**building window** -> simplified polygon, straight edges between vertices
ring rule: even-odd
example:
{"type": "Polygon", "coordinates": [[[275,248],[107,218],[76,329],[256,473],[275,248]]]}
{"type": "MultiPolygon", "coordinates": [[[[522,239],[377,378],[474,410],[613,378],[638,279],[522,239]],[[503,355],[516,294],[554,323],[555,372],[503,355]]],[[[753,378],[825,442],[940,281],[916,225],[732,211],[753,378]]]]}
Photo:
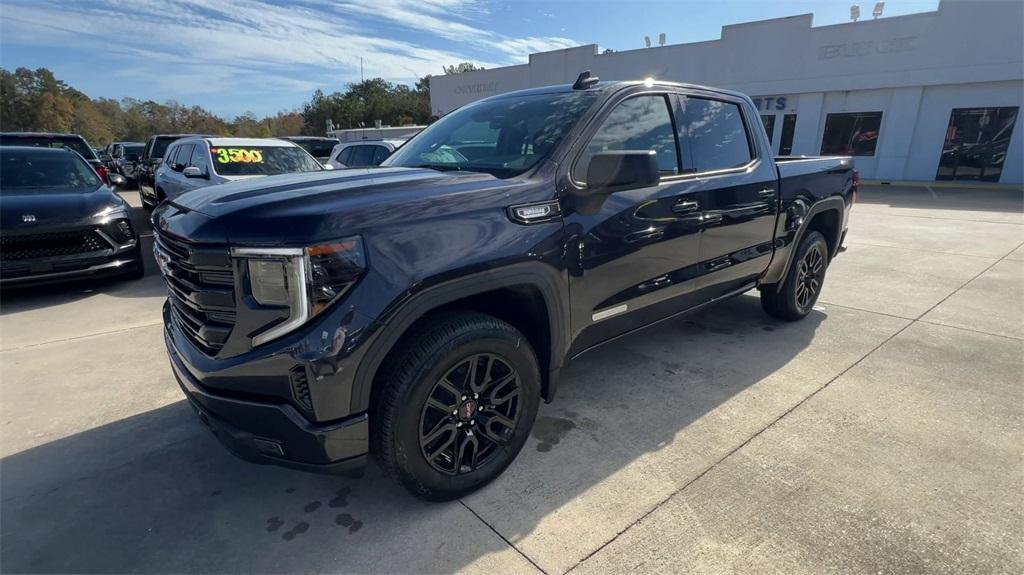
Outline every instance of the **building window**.
{"type": "Polygon", "coordinates": [[[769,141],[770,143],[774,141],[774,135],[775,115],[773,114],[771,115],[761,115],[760,117],[762,122],[769,141]]]}
{"type": "Polygon", "coordinates": [[[876,112],[827,114],[821,150],[821,155],[874,156],[876,149],[882,117],[882,111],[876,112]]]}
{"type": "Polygon", "coordinates": [[[780,145],[779,150],[779,155],[784,156],[791,155],[792,153],[794,132],[795,133],[796,114],[786,114],[783,120],[780,145]]]}
{"type": "Polygon", "coordinates": [[[998,182],[1018,113],[1018,107],[1001,107],[997,108],[968,108],[952,110],[938,169],[936,175],[936,180],[974,180],[998,182]]]}

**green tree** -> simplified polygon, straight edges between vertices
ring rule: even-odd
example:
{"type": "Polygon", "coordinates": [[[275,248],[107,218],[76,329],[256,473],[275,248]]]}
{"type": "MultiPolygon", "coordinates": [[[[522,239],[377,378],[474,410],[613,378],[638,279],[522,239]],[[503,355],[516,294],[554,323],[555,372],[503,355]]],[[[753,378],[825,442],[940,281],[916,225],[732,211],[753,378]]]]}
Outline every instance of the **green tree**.
{"type": "MultiPolygon", "coordinates": [[[[157,133],[178,133],[229,134],[260,137],[275,135],[324,135],[327,121],[331,120],[337,128],[372,127],[378,119],[384,125],[423,124],[430,119],[430,76],[421,77],[412,87],[375,78],[347,85],[344,90],[327,94],[317,89],[299,111],[284,111],[260,119],[250,111],[227,121],[201,107],[172,101],[160,102],[130,98],[118,100],[106,98],[93,99],[58,79],[50,70],[43,68],[33,70],[22,67],[11,72],[0,67],[0,129],[12,131],[73,131],[82,135],[93,145],[104,145],[112,141],[143,141],[157,133]]],[[[444,68],[447,73],[479,69],[470,62],[444,68]]]]}
{"type": "Polygon", "coordinates": [[[36,100],[37,109],[36,122],[39,130],[54,132],[67,132],[71,131],[74,119],[74,109],[70,101],[62,95],[44,91],[36,100]]]}
{"type": "Polygon", "coordinates": [[[455,65],[443,66],[441,67],[446,75],[460,74],[461,73],[480,70],[484,70],[484,67],[479,67],[470,62],[463,62],[455,65]]]}

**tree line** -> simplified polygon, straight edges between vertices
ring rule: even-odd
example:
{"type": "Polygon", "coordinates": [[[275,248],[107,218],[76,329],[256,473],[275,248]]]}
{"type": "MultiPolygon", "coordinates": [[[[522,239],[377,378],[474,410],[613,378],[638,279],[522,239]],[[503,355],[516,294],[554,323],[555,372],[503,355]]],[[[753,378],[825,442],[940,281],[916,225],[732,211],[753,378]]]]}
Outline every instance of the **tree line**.
{"type": "MultiPolygon", "coordinates": [[[[202,133],[243,137],[260,137],[306,135],[325,136],[329,120],[338,129],[371,126],[379,119],[384,125],[425,124],[430,121],[429,74],[410,86],[375,78],[348,84],[344,90],[326,94],[319,89],[297,111],[285,111],[261,118],[249,111],[228,121],[199,106],[188,106],[172,100],[161,103],[152,100],[93,98],[59,80],[46,68],[31,69],[20,67],[12,72],[0,67],[0,129],[7,131],[36,131],[80,133],[92,146],[102,146],[114,141],[143,141],[157,133],[202,133]]],[[[479,69],[470,63],[442,67],[446,75],[479,69]]]]}

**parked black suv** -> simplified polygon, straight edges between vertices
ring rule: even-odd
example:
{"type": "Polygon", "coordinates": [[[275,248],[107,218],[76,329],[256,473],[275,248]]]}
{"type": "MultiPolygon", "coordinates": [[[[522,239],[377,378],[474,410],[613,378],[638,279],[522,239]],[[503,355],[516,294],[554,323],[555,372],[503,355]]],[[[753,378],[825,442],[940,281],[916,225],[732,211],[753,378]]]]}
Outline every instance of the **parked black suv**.
{"type": "Polygon", "coordinates": [[[144,272],[139,239],[130,222],[128,204],[103,182],[79,154],[71,150],[35,147],[1,146],[0,151],[0,286],[8,287],[67,281],[71,278],[109,276],[140,278],[144,272]]]}
{"type": "Polygon", "coordinates": [[[540,400],[554,398],[561,370],[570,359],[626,333],[756,288],[768,314],[794,321],[811,313],[831,258],[839,253],[857,183],[850,158],[774,158],[755,107],[745,95],[699,86],[649,82],[598,83],[582,74],[576,84],[499,95],[455,110],[410,140],[379,168],[277,176],[186,193],[155,210],[156,253],[169,285],[165,337],[174,372],[199,417],[236,453],[249,460],[333,473],[360,467],[370,453],[418,497],[437,500],[459,497],[496,477],[512,462],[528,437],[540,400]]]}

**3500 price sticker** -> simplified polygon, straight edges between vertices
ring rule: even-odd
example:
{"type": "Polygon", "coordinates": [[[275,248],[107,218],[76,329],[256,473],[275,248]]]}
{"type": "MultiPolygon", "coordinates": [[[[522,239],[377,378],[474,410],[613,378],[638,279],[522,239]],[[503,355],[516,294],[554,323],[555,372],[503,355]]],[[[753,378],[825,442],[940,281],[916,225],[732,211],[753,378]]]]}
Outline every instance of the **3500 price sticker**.
{"type": "Polygon", "coordinates": [[[257,149],[225,148],[219,148],[210,151],[215,155],[217,163],[263,163],[263,158],[262,151],[257,149]]]}

